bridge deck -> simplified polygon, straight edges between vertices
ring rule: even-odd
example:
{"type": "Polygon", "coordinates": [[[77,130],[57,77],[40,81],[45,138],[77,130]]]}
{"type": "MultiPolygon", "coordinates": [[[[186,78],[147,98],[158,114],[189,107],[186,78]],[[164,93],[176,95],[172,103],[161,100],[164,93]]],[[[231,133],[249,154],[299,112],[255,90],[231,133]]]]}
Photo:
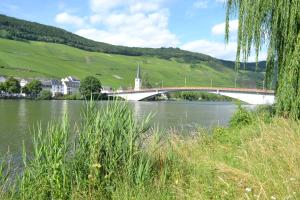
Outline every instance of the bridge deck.
{"type": "Polygon", "coordinates": [[[267,94],[271,95],[275,93],[273,90],[254,89],[244,88],[231,88],[213,87],[166,87],[162,88],[158,88],[144,89],[138,91],[130,90],[119,92],[108,93],[108,95],[119,94],[125,94],[153,92],[161,92],[165,91],[169,92],[182,91],[197,91],[216,92],[227,92],[246,93],[263,94],[267,94]]]}

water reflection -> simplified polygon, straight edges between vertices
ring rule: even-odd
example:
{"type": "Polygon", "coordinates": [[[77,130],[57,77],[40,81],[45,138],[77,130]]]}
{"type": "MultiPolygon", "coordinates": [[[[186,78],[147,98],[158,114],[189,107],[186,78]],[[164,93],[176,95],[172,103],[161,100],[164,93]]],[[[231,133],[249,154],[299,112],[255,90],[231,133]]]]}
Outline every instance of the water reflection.
{"type": "MultiPolygon", "coordinates": [[[[19,150],[22,146],[22,141],[28,144],[30,140],[29,128],[31,128],[39,122],[41,123],[42,128],[46,128],[48,122],[60,120],[67,113],[72,125],[76,123],[80,124],[80,116],[85,102],[79,101],[20,101],[0,100],[0,152],[2,153],[6,151],[8,146],[10,146],[12,151],[19,150]]],[[[183,132],[188,132],[197,127],[209,127],[219,125],[227,125],[229,119],[237,107],[233,103],[207,102],[129,102],[129,105],[132,109],[135,116],[140,120],[151,113],[155,115],[154,116],[151,123],[162,128],[167,129],[171,127],[183,132]]],[[[99,107],[104,106],[109,102],[99,102],[99,107]]]]}

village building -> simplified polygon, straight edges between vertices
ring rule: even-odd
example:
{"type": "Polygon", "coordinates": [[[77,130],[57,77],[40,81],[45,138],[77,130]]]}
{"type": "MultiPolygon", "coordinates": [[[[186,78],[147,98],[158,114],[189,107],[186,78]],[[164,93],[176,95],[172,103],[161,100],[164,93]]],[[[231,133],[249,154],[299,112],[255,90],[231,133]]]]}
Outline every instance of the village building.
{"type": "Polygon", "coordinates": [[[4,83],[6,80],[6,78],[2,76],[0,76],[0,83],[4,83]]]}
{"type": "Polygon", "coordinates": [[[60,80],[51,80],[51,88],[52,96],[56,96],[57,94],[61,94],[66,95],[79,92],[80,82],[81,81],[75,78],[76,77],[69,76],[60,80]]]}
{"type": "Polygon", "coordinates": [[[42,87],[43,90],[46,90],[51,91],[52,89],[52,80],[40,80],[42,87]]]}
{"type": "Polygon", "coordinates": [[[102,86],[101,94],[102,93],[103,94],[108,93],[112,93],[113,91],[112,87],[108,86],[102,86]]]}
{"type": "Polygon", "coordinates": [[[21,78],[20,83],[21,88],[23,88],[30,82],[28,80],[22,79],[21,78]]]}
{"type": "Polygon", "coordinates": [[[65,95],[79,92],[80,82],[81,81],[75,78],[76,77],[69,76],[68,77],[61,79],[61,80],[63,87],[63,94],[65,95]]]}
{"type": "Polygon", "coordinates": [[[53,97],[59,95],[59,94],[63,94],[63,86],[61,82],[62,81],[56,80],[51,80],[51,92],[53,97]]]}

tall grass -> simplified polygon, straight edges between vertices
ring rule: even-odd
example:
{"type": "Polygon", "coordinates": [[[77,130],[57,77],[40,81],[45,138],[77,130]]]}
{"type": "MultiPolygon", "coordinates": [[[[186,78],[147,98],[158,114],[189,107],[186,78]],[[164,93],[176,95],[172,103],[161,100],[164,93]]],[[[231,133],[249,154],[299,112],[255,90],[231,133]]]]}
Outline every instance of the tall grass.
{"type": "Polygon", "coordinates": [[[180,171],[181,178],[175,188],[176,193],[183,199],[288,199],[300,199],[300,123],[280,118],[275,118],[270,124],[260,120],[253,124],[247,126],[224,129],[216,129],[212,138],[202,137],[197,140],[176,141],[176,152],[181,158],[181,162],[177,164],[179,168],[186,169],[180,171]],[[189,171],[186,175],[184,171],[189,171]]]}
{"type": "Polygon", "coordinates": [[[137,121],[125,102],[112,102],[105,108],[100,109],[92,100],[86,104],[85,109],[81,117],[82,123],[76,130],[75,137],[70,133],[71,131],[67,117],[64,117],[62,121],[58,121],[50,123],[44,132],[40,127],[33,132],[33,154],[28,154],[24,146],[23,157],[24,170],[15,183],[17,191],[12,193],[12,199],[106,199],[119,198],[126,193],[129,200],[140,191],[145,190],[149,185],[153,185],[155,179],[160,179],[165,180],[166,173],[161,173],[161,171],[166,170],[165,160],[159,160],[150,149],[156,149],[154,142],[145,145],[144,143],[150,117],[146,117],[144,121],[137,121]]]}
{"type": "Polygon", "coordinates": [[[11,174],[9,168],[9,162],[0,162],[0,199],[231,199],[300,199],[300,122],[266,116],[264,108],[262,118],[253,113],[243,114],[239,110],[235,116],[237,122],[247,116],[247,122],[242,126],[234,126],[227,128],[216,128],[210,137],[205,131],[199,132],[198,137],[174,136],[170,138],[163,138],[159,130],[148,131],[149,116],[143,121],[137,121],[129,108],[122,102],[111,102],[107,107],[100,109],[92,102],[88,102],[81,117],[83,123],[76,128],[75,138],[71,132],[74,128],[70,126],[66,116],[61,122],[50,123],[46,131],[39,128],[33,133],[33,153],[28,155],[24,149],[23,161],[24,170],[14,182],[9,181],[11,174]]]}

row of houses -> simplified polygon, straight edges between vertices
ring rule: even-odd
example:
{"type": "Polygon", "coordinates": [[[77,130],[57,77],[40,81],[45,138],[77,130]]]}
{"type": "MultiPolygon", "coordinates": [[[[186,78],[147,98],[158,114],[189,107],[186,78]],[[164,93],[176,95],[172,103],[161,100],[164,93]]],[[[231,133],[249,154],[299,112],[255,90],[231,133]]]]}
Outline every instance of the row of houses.
{"type": "MultiPolygon", "coordinates": [[[[78,93],[79,91],[80,84],[80,80],[72,76],[67,76],[69,77],[63,78],[60,80],[54,80],[56,79],[51,80],[39,79],[39,80],[42,84],[42,86],[43,90],[47,90],[51,92],[53,97],[59,94],[67,95],[69,94],[78,93]]],[[[23,88],[34,79],[22,79],[16,78],[20,81],[20,85],[22,89],[23,88]]],[[[112,87],[108,86],[103,86],[101,93],[110,93],[113,91],[112,87]]],[[[0,76],[0,83],[4,83],[6,81],[6,77],[0,76]]],[[[120,88],[116,91],[118,92],[122,92],[124,88],[120,88]]],[[[23,96],[26,94],[22,94],[23,96]]]]}
{"type": "MultiPolygon", "coordinates": [[[[40,82],[41,80],[43,90],[49,90],[52,94],[52,96],[57,96],[55,95],[61,94],[66,95],[79,92],[80,82],[80,80],[72,76],[67,76],[69,77],[63,78],[60,80],[48,80],[40,79],[40,82]]],[[[32,81],[33,80],[27,79],[19,79],[21,88],[25,87],[28,83],[32,81]]],[[[2,83],[6,81],[6,78],[2,76],[0,76],[0,83],[2,83]]]]}

